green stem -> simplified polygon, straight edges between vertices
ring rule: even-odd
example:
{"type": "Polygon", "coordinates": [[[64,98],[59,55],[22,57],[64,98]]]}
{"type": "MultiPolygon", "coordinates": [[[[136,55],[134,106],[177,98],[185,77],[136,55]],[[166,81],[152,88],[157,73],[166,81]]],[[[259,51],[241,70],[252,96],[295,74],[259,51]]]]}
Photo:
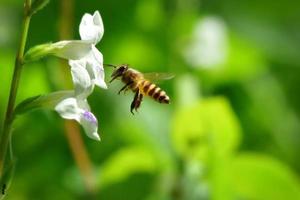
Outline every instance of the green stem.
{"type": "Polygon", "coordinates": [[[25,0],[24,9],[24,13],[22,29],[21,38],[19,48],[16,57],[14,69],[13,76],[11,83],[11,85],[9,97],[4,123],[2,132],[0,136],[0,177],[2,176],[5,160],[5,158],[10,137],[11,129],[12,124],[14,117],[13,113],[15,104],[16,97],[19,83],[23,64],[23,59],[25,47],[27,39],[28,31],[31,17],[29,13],[30,13],[31,0],[25,0]]]}

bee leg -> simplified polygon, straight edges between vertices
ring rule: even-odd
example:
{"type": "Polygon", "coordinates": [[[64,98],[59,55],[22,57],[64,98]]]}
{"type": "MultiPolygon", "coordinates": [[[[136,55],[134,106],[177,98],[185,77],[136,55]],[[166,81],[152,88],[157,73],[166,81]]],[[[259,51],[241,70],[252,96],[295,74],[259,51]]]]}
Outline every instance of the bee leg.
{"type": "Polygon", "coordinates": [[[135,94],[134,98],[131,104],[131,108],[130,110],[132,114],[134,114],[133,112],[134,108],[137,112],[137,108],[140,106],[142,97],[143,96],[138,89],[135,94]]]}
{"type": "Polygon", "coordinates": [[[134,116],[134,114],[133,109],[135,108],[136,100],[138,96],[138,90],[135,94],[134,98],[131,104],[130,111],[134,116]]]}
{"type": "Polygon", "coordinates": [[[118,94],[120,94],[124,89],[125,91],[129,88],[127,87],[133,83],[134,82],[131,81],[129,82],[119,90],[118,94]]]}
{"type": "Polygon", "coordinates": [[[133,109],[134,107],[131,103],[131,107],[130,112],[134,115],[133,109]]]}
{"type": "Polygon", "coordinates": [[[136,105],[135,108],[136,112],[137,110],[140,106],[143,98],[143,94],[140,93],[137,99],[136,105]]]}

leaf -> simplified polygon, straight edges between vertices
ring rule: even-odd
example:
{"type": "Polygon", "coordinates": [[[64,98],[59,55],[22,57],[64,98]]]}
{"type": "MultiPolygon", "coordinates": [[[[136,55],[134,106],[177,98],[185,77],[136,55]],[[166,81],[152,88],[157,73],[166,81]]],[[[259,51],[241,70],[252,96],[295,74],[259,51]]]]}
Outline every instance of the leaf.
{"type": "Polygon", "coordinates": [[[215,151],[210,153],[217,155],[218,154],[224,155],[232,153],[234,149],[238,146],[240,138],[240,126],[229,104],[226,99],[219,97],[205,100],[198,102],[192,106],[187,108],[184,108],[176,113],[173,122],[173,131],[172,138],[174,146],[178,153],[184,158],[199,159],[203,161],[207,160],[209,151],[215,151]]]}
{"type": "Polygon", "coordinates": [[[125,180],[135,173],[143,172],[148,173],[152,173],[157,171],[159,164],[153,152],[145,148],[139,147],[129,147],[131,148],[124,149],[120,151],[115,154],[105,163],[101,169],[100,176],[99,180],[100,180],[99,184],[101,184],[101,188],[107,186],[111,184],[117,183],[125,180]]]}
{"type": "Polygon", "coordinates": [[[212,98],[201,101],[190,107],[182,109],[181,111],[177,112],[173,121],[173,132],[172,137],[174,146],[178,153],[185,162],[185,164],[192,160],[198,160],[203,165],[205,170],[204,173],[208,178],[209,186],[213,193],[211,193],[211,199],[232,199],[232,193],[229,186],[227,184],[230,178],[228,172],[229,168],[228,164],[233,154],[239,143],[241,133],[239,123],[228,102],[225,98],[219,97],[215,98],[212,98]]]}
{"type": "Polygon", "coordinates": [[[70,97],[74,95],[74,92],[72,91],[57,91],[59,92],[55,92],[45,95],[40,95],[28,98],[29,99],[26,99],[17,105],[14,112],[15,115],[23,114],[32,110],[35,109],[44,107],[45,108],[54,108],[57,104],[57,103],[66,98],[70,97]]]}
{"type": "Polygon", "coordinates": [[[257,200],[274,199],[278,200],[295,199],[300,199],[300,184],[298,179],[296,175],[291,171],[289,167],[278,161],[274,159],[265,156],[254,154],[244,154],[239,156],[233,161],[232,166],[232,180],[233,188],[237,194],[239,199],[250,199],[257,200]]]}

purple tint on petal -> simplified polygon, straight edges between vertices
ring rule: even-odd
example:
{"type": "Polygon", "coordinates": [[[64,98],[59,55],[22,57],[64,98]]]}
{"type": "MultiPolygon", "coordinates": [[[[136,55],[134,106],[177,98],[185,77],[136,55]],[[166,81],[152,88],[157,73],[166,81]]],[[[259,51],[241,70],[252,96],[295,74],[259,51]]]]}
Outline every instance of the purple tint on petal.
{"type": "Polygon", "coordinates": [[[90,112],[89,111],[85,111],[83,114],[83,116],[86,120],[95,124],[97,124],[98,123],[96,117],[90,112]]]}

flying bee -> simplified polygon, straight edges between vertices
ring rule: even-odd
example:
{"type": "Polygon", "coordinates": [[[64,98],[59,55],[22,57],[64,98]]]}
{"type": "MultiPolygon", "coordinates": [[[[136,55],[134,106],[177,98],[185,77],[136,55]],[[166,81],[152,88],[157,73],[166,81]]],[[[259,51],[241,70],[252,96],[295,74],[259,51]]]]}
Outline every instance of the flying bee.
{"type": "Polygon", "coordinates": [[[141,104],[143,96],[148,96],[152,98],[156,101],[160,103],[169,104],[170,99],[166,92],[153,83],[151,82],[155,80],[165,79],[166,80],[175,77],[171,74],[165,73],[142,73],[134,69],[130,68],[125,64],[118,66],[111,65],[105,64],[108,66],[112,66],[116,69],[112,72],[110,83],[117,78],[120,78],[125,85],[119,90],[118,95],[123,91],[132,90],[135,94],[134,98],[131,104],[130,110],[133,115],[133,110],[137,111],[141,104]]]}

